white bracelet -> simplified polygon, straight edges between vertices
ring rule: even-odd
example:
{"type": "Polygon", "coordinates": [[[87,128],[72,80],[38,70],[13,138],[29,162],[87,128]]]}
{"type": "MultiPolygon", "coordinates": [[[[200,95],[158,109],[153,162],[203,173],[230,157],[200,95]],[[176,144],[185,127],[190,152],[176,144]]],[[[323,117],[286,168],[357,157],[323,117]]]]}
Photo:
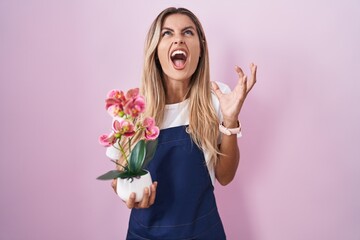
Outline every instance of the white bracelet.
{"type": "Polygon", "coordinates": [[[229,136],[233,134],[237,134],[241,133],[241,124],[238,120],[238,127],[236,128],[228,128],[223,125],[223,122],[219,124],[219,128],[220,132],[224,134],[229,136]]]}

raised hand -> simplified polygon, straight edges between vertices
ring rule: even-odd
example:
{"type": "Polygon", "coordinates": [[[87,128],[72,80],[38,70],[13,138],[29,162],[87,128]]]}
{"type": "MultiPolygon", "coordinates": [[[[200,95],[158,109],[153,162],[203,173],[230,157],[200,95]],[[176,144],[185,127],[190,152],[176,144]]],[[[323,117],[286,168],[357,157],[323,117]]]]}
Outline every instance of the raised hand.
{"type": "Polygon", "coordinates": [[[257,66],[253,63],[250,64],[251,76],[248,81],[247,77],[239,66],[236,66],[235,69],[239,77],[237,84],[233,90],[229,93],[222,93],[218,86],[215,82],[212,82],[212,88],[219,100],[220,104],[221,111],[223,115],[224,121],[232,122],[237,121],[240,112],[247,95],[253,87],[256,82],[256,78],[257,66]]]}

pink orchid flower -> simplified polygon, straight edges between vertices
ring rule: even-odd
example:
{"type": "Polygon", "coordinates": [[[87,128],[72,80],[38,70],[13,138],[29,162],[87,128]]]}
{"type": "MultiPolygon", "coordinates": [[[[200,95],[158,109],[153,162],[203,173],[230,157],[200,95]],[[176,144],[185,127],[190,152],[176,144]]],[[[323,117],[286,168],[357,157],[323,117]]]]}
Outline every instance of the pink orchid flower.
{"type": "Polygon", "coordinates": [[[105,107],[108,112],[111,116],[114,116],[121,115],[122,112],[125,104],[126,104],[127,100],[123,92],[115,89],[116,90],[111,90],[107,95],[107,99],[105,100],[106,104],[105,107]]]}
{"type": "Polygon", "coordinates": [[[112,98],[108,98],[105,100],[106,104],[105,106],[106,110],[110,107],[114,106],[118,106],[122,111],[124,103],[124,102],[118,99],[112,98]]]}
{"type": "Polygon", "coordinates": [[[115,133],[115,135],[123,135],[127,137],[133,136],[135,134],[134,125],[132,122],[121,118],[115,118],[113,122],[113,130],[115,133]]]}
{"type": "Polygon", "coordinates": [[[104,147],[108,147],[115,143],[116,139],[114,133],[109,133],[111,134],[107,135],[104,134],[99,137],[99,140],[100,144],[104,146],[104,147]]]}
{"type": "Polygon", "coordinates": [[[125,96],[123,92],[124,91],[116,90],[118,89],[114,89],[108,92],[110,93],[107,94],[107,98],[112,98],[121,100],[125,100],[125,96]]]}
{"type": "Polygon", "coordinates": [[[156,125],[155,127],[155,122],[154,118],[148,117],[143,120],[142,126],[145,127],[145,139],[148,140],[153,140],[157,138],[159,134],[159,129],[156,125]]]}
{"type": "Polygon", "coordinates": [[[122,110],[119,105],[111,105],[113,106],[109,106],[107,109],[107,111],[109,114],[110,115],[114,117],[122,115],[121,114],[122,110]]]}
{"type": "Polygon", "coordinates": [[[147,127],[145,130],[145,139],[148,140],[154,140],[158,137],[159,133],[159,128],[156,126],[150,126],[152,127],[147,127]]]}
{"type": "Polygon", "coordinates": [[[143,127],[148,128],[146,127],[151,127],[155,125],[155,121],[154,118],[148,117],[146,117],[143,121],[143,127]]]}
{"type": "Polygon", "coordinates": [[[132,99],[138,97],[139,93],[139,88],[135,88],[128,90],[128,92],[126,94],[126,98],[128,99],[132,99]]]}
{"type": "Polygon", "coordinates": [[[124,107],[124,112],[129,115],[133,117],[134,118],[136,118],[139,114],[144,112],[145,108],[145,99],[141,96],[137,96],[137,97],[132,99],[128,101],[124,107]]]}

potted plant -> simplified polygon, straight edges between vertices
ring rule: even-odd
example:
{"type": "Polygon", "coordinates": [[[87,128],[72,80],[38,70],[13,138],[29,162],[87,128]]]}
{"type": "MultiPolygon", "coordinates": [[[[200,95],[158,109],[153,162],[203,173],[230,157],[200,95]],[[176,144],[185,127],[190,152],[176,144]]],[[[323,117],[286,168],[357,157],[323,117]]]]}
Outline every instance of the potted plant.
{"type": "Polygon", "coordinates": [[[159,134],[159,129],[155,124],[155,120],[150,117],[141,119],[140,115],[145,111],[145,100],[143,96],[139,95],[139,88],[129,89],[126,94],[122,91],[116,89],[109,92],[106,101],[106,111],[113,117],[112,126],[112,131],[109,135],[104,134],[99,137],[100,144],[113,150],[117,151],[119,158],[115,160],[111,159],[118,166],[116,170],[112,170],[98,177],[99,180],[108,180],[117,179],[117,193],[122,200],[127,201],[132,192],[136,192],[136,202],[141,201],[143,194],[144,187],[150,187],[152,181],[150,173],[145,169],[147,165],[152,158],[155,152],[157,144],[157,138],[159,134]]]}

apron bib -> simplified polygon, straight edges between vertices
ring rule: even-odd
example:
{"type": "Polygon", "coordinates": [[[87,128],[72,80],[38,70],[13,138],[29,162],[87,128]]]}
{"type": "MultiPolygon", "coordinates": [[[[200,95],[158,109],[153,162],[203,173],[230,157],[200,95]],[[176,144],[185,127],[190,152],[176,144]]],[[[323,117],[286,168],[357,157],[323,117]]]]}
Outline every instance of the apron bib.
{"type": "Polygon", "coordinates": [[[191,139],[190,135],[186,131],[186,126],[180,126],[161,130],[158,140],[158,146],[154,158],[149,162],[148,169],[151,174],[153,181],[158,181],[157,193],[155,202],[149,209],[133,209],[130,216],[127,240],[138,240],[142,239],[153,240],[188,240],[192,239],[217,240],[222,240],[226,239],[222,223],[219,216],[213,191],[214,190],[205,161],[203,153],[191,139]]]}

